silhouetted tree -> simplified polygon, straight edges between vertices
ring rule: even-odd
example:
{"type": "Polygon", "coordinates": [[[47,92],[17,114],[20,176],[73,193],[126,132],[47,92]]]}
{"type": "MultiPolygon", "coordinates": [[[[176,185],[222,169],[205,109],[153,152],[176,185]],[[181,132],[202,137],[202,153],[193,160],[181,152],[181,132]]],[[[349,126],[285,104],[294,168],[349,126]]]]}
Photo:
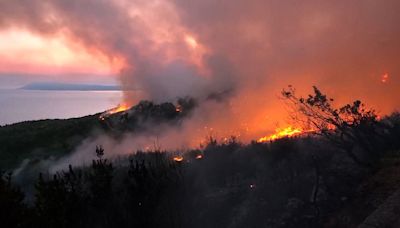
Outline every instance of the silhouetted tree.
{"type": "Polygon", "coordinates": [[[86,209],[86,205],[88,201],[87,197],[83,190],[83,184],[82,173],[73,170],[71,164],[68,171],[61,171],[53,175],[52,179],[46,180],[41,173],[36,184],[36,197],[35,206],[36,212],[39,217],[38,223],[42,227],[83,227],[86,221],[87,210],[86,209]]]}
{"type": "Polygon", "coordinates": [[[333,99],[322,93],[317,87],[313,86],[314,93],[305,98],[297,96],[294,88],[291,86],[281,92],[283,96],[294,108],[295,112],[292,113],[292,117],[297,121],[316,130],[315,133],[319,134],[338,147],[344,150],[349,157],[357,164],[368,167],[372,167],[372,162],[378,160],[380,151],[377,148],[375,143],[379,137],[378,128],[378,117],[375,110],[367,108],[361,101],[357,100],[351,104],[347,104],[338,108],[333,106],[333,99]],[[358,146],[364,152],[364,158],[355,152],[358,146]]]}
{"type": "Polygon", "coordinates": [[[132,217],[136,217],[131,222],[133,226],[144,227],[158,227],[162,225],[164,227],[175,227],[178,222],[177,214],[179,214],[179,206],[178,195],[182,196],[179,191],[180,184],[180,172],[178,166],[171,162],[164,153],[158,152],[151,152],[145,155],[146,160],[131,159],[128,170],[127,183],[128,196],[126,202],[128,203],[127,208],[132,217]]]}
{"type": "Polygon", "coordinates": [[[11,181],[11,177],[12,177],[11,173],[6,173],[0,172],[0,222],[2,227],[27,227],[30,222],[31,215],[30,212],[26,206],[23,202],[25,196],[23,192],[19,188],[12,186],[11,181]]]}

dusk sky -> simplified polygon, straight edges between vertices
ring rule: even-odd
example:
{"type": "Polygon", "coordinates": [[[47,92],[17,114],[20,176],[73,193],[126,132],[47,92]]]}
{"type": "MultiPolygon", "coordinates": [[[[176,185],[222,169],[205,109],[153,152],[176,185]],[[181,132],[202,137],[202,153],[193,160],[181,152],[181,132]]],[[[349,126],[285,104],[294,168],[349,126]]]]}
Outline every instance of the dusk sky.
{"type": "MultiPolygon", "coordinates": [[[[295,86],[301,94],[308,93],[314,84],[342,103],[354,99],[361,99],[384,114],[399,108],[400,82],[398,76],[400,72],[399,56],[400,50],[399,1],[355,0],[321,1],[315,0],[298,1],[258,0],[243,1],[233,0],[216,1],[212,0],[188,1],[184,0],[161,1],[157,0],[87,0],[83,1],[77,0],[0,0],[0,81],[12,81],[10,75],[25,75],[25,80],[57,80],[75,82],[89,81],[103,83],[120,83],[124,89],[139,88],[143,91],[143,97],[158,101],[166,100],[181,96],[203,97],[216,92],[231,91],[232,108],[229,115],[247,124],[256,125],[268,119],[270,126],[285,112],[278,97],[279,92],[289,84],[295,86]],[[252,116],[252,121],[238,114],[238,110],[247,110],[246,116],[252,116]]],[[[130,104],[137,102],[139,98],[125,92],[124,101],[130,104]]]]}
{"type": "Polygon", "coordinates": [[[279,228],[340,227],[400,227],[400,4],[400,0],[0,0],[0,227],[80,227],[115,228],[136,227],[191,228],[224,227],[230,228],[267,227],[279,228]]]}

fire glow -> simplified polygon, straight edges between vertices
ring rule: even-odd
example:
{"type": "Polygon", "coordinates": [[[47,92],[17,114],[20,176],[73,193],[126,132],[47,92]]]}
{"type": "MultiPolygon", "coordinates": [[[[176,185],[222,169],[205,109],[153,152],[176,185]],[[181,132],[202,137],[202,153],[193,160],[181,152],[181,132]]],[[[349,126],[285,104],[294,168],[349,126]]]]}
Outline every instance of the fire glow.
{"type": "Polygon", "coordinates": [[[111,115],[112,114],[122,112],[128,110],[130,108],[127,104],[123,103],[124,104],[121,104],[114,108],[107,111],[107,114],[111,115]]]}
{"type": "MultiPolygon", "coordinates": [[[[189,4],[176,4],[181,1],[169,1],[149,0],[145,5],[135,1],[112,0],[108,1],[87,1],[71,0],[64,4],[53,1],[25,1],[26,6],[20,7],[19,1],[7,1],[6,7],[0,7],[2,35],[0,41],[0,71],[10,71],[29,68],[33,73],[48,73],[58,69],[68,72],[89,72],[107,74],[111,70],[121,83],[124,102],[133,104],[143,97],[150,100],[163,101],[186,96],[202,99],[211,95],[225,102],[209,100],[189,119],[180,133],[181,146],[198,146],[199,138],[212,133],[228,142],[230,135],[241,136],[240,140],[249,141],[260,137],[259,132],[273,130],[276,123],[280,124],[287,113],[279,101],[270,98],[279,90],[290,83],[303,92],[313,84],[329,89],[332,96],[340,103],[359,98],[387,114],[399,105],[397,88],[399,67],[396,54],[399,50],[398,39],[400,32],[390,25],[399,14],[394,13],[389,17],[386,12],[394,8],[389,0],[378,4],[367,1],[362,6],[342,7],[344,3],[317,4],[313,1],[306,1],[300,8],[278,1],[269,5],[270,14],[261,9],[266,5],[262,0],[252,3],[223,1],[215,4],[211,1],[195,1],[189,4]],[[35,10],[38,22],[33,22],[31,17],[27,17],[24,8],[35,10]],[[366,11],[354,18],[353,15],[360,10],[366,11]],[[371,80],[363,80],[367,76],[371,76],[371,80]],[[345,38],[338,34],[348,34],[345,38]],[[238,21],[237,15],[243,15],[238,21]],[[382,39],[385,43],[382,49],[382,39]]],[[[292,126],[261,138],[257,142],[264,142],[304,134],[304,129],[297,129],[292,126]]],[[[99,120],[105,120],[112,114],[125,111],[129,108],[125,103],[102,114],[99,120]]],[[[175,112],[185,114],[187,110],[177,106],[175,112]]]]}
{"type": "Polygon", "coordinates": [[[119,104],[118,106],[107,111],[101,115],[99,116],[100,120],[105,120],[105,118],[113,114],[125,111],[129,109],[131,107],[125,103],[121,103],[123,104],[119,104]]]}
{"type": "Polygon", "coordinates": [[[172,158],[174,159],[173,160],[176,162],[182,162],[184,160],[183,156],[176,156],[172,158]]]}
{"type": "Polygon", "coordinates": [[[268,136],[263,137],[257,140],[257,142],[261,143],[265,142],[272,141],[282,138],[289,137],[293,137],[304,133],[304,131],[300,128],[295,128],[290,126],[282,129],[280,128],[276,129],[276,133],[268,136]]]}

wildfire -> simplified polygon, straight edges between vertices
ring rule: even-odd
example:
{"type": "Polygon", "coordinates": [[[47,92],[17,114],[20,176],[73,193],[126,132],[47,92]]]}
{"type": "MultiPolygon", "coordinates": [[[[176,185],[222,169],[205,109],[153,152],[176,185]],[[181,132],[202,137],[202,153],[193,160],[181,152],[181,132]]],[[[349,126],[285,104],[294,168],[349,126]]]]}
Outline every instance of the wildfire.
{"type": "Polygon", "coordinates": [[[303,130],[300,128],[295,128],[290,126],[286,128],[280,128],[276,129],[276,133],[268,136],[263,137],[257,140],[259,143],[271,141],[281,138],[288,137],[292,137],[303,133],[303,130]]]}
{"type": "Polygon", "coordinates": [[[108,110],[99,117],[101,121],[106,120],[104,119],[110,115],[121,112],[128,110],[131,107],[124,103],[122,104],[120,104],[116,107],[109,110],[108,110]]]}
{"type": "Polygon", "coordinates": [[[120,104],[116,107],[107,111],[108,114],[112,114],[125,111],[130,108],[127,104],[123,103],[125,104],[120,104]]]}
{"type": "Polygon", "coordinates": [[[183,156],[176,156],[172,158],[174,159],[173,160],[176,162],[182,162],[184,160],[183,156]]]}

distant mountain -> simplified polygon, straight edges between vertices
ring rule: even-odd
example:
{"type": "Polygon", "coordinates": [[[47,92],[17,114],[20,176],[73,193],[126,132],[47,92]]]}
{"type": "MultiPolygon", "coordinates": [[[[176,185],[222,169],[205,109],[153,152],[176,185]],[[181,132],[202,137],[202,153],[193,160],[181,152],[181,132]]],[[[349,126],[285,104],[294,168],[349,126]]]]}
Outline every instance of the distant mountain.
{"type": "Polygon", "coordinates": [[[107,85],[85,84],[79,84],[59,83],[46,82],[44,83],[31,83],[24,86],[19,89],[28,90],[49,90],[68,91],[117,91],[121,90],[121,87],[117,85],[107,85]]]}

